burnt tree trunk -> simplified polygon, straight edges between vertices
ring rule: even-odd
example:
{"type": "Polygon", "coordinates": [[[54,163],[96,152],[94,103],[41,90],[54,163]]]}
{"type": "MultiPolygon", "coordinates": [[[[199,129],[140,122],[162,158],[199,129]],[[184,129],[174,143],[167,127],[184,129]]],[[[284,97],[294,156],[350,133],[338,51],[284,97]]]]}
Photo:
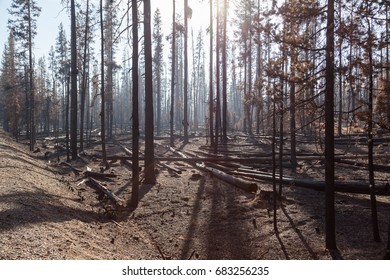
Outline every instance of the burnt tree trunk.
{"type": "Polygon", "coordinates": [[[71,0],[71,104],[70,108],[71,112],[70,127],[70,145],[72,161],[77,159],[77,115],[78,111],[77,90],[77,77],[78,73],[77,66],[77,59],[76,28],[75,0],[71,0]]]}
{"type": "Polygon", "coordinates": [[[152,40],[151,29],[151,13],[150,0],[144,0],[144,41],[145,63],[145,184],[152,184],[155,182],[154,163],[154,130],[153,87],[153,71],[152,50],[152,45],[151,38],[152,40]]]}
{"type": "Polygon", "coordinates": [[[374,166],[373,149],[374,151],[373,126],[373,93],[374,89],[373,74],[373,55],[372,51],[373,43],[373,35],[371,32],[371,24],[368,20],[368,26],[369,38],[368,43],[369,65],[369,96],[368,105],[369,109],[368,116],[369,116],[368,123],[368,163],[369,175],[370,189],[371,211],[374,241],[380,242],[380,238],[378,222],[377,207],[375,192],[374,166]]]}
{"type": "Polygon", "coordinates": [[[174,148],[174,114],[175,86],[175,69],[176,47],[176,26],[175,28],[176,20],[175,14],[176,12],[176,4],[175,0],[173,0],[173,4],[172,23],[172,42],[171,73],[171,99],[170,104],[171,102],[170,115],[170,146],[174,148]]]}
{"type": "Polygon", "coordinates": [[[106,155],[105,132],[105,91],[104,87],[105,87],[104,55],[104,32],[103,11],[103,5],[102,0],[100,0],[100,15],[101,47],[101,110],[100,114],[101,120],[101,134],[102,148],[102,152],[103,164],[106,164],[107,160],[106,159],[106,155]]]}
{"type": "Polygon", "coordinates": [[[325,195],[325,213],[326,243],[326,248],[332,250],[337,249],[336,244],[335,215],[335,209],[334,202],[335,198],[334,191],[335,186],[334,185],[335,178],[334,161],[334,0],[328,0],[327,15],[326,46],[326,68],[325,77],[326,81],[325,96],[325,180],[326,184],[325,195]]]}
{"type": "Polygon", "coordinates": [[[132,119],[133,123],[132,130],[132,181],[132,186],[131,203],[132,207],[137,207],[139,198],[139,116],[138,101],[139,97],[138,95],[139,85],[138,62],[138,17],[137,0],[132,0],[132,19],[133,31],[132,29],[133,40],[132,73],[133,86],[132,91],[133,95],[132,114],[132,119]]]}

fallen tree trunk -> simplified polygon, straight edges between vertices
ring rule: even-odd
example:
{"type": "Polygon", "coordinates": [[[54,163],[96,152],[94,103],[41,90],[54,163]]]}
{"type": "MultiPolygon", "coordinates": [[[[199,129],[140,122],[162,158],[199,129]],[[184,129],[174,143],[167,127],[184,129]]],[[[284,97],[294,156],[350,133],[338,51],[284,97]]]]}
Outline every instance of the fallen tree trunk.
{"type": "Polygon", "coordinates": [[[131,157],[132,157],[132,151],[130,150],[120,143],[117,144],[122,148],[125,153],[126,154],[131,157]]]}
{"type": "MultiPolygon", "coordinates": [[[[194,161],[194,165],[199,169],[202,171],[210,173],[214,176],[222,180],[227,182],[232,185],[244,190],[248,192],[255,192],[259,189],[258,188],[257,184],[240,178],[237,178],[217,169],[209,167],[207,167],[202,163],[198,162],[203,160],[199,158],[197,158],[193,159],[192,157],[191,161],[194,161]]],[[[181,156],[183,160],[186,159],[190,159],[183,153],[174,149],[175,148],[169,147],[172,152],[177,154],[181,156]]]]}
{"type": "Polygon", "coordinates": [[[84,175],[88,177],[101,178],[101,179],[108,178],[114,178],[118,176],[115,174],[107,173],[103,173],[90,171],[86,171],[85,170],[84,175]]]}
{"type": "MultiPolygon", "coordinates": [[[[368,168],[368,164],[366,163],[358,162],[342,159],[335,159],[335,162],[361,167],[368,168]]],[[[374,164],[374,170],[377,171],[386,172],[390,172],[390,166],[374,164]]]]}
{"type": "Polygon", "coordinates": [[[235,177],[224,172],[220,170],[210,167],[206,167],[204,164],[196,163],[196,166],[201,170],[210,173],[214,176],[232,185],[244,190],[248,192],[255,192],[259,189],[256,183],[252,182],[239,178],[235,177]]]}
{"type": "MultiPolygon", "coordinates": [[[[335,181],[335,191],[338,192],[349,193],[370,194],[370,189],[368,183],[356,182],[351,181],[347,182],[335,181]]],[[[290,177],[282,177],[282,183],[288,185],[300,187],[307,188],[319,191],[325,191],[325,187],[326,185],[324,181],[318,181],[310,179],[298,179],[290,177]]],[[[271,174],[258,173],[258,174],[251,173],[245,172],[233,171],[232,174],[235,175],[243,176],[261,180],[263,181],[272,182],[273,179],[271,174]]],[[[390,188],[389,183],[381,186],[376,186],[376,194],[385,196],[390,195],[390,188]]]]}
{"type": "Polygon", "coordinates": [[[71,169],[77,174],[81,173],[83,171],[81,170],[76,168],[67,162],[62,162],[59,164],[64,165],[65,165],[71,169]]]}
{"type": "Polygon", "coordinates": [[[160,165],[164,167],[170,171],[175,172],[173,173],[181,174],[182,172],[182,171],[169,165],[165,163],[159,162],[161,163],[157,163],[160,165]]]}
{"type": "Polygon", "coordinates": [[[123,206],[123,200],[118,197],[108,189],[99,182],[96,180],[92,178],[89,178],[89,181],[96,189],[109,197],[116,205],[123,206]]]}

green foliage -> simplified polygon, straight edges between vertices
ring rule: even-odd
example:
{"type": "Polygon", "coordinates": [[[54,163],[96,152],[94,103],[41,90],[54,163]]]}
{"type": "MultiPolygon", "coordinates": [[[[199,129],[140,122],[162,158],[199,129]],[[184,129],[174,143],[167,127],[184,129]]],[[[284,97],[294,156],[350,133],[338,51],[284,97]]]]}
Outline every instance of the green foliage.
{"type": "Polygon", "coordinates": [[[32,40],[36,36],[37,32],[37,18],[40,16],[41,8],[37,5],[36,0],[13,0],[9,9],[8,8],[8,13],[12,16],[8,21],[8,27],[10,31],[14,34],[15,41],[21,44],[21,46],[16,53],[17,56],[26,59],[27,56],[26,53],[29,47],[29,30],[31,26],[31,32],[32,40]],[[29,4],[30,6],[30,14],[29,11],[29,4]]]}

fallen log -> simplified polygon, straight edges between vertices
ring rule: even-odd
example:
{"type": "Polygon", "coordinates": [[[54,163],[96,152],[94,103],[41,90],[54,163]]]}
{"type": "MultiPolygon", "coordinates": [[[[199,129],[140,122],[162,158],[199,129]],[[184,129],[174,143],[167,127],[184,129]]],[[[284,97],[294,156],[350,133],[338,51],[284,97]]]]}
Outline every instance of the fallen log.
{"type": "MultiPolygon", "coordinates": [[[[214,176],[222,180],[227,182],[232,185],[249,192],[255,192],[259,189],[258,188],[257,184],[240,178],[237,178],[217,169],[209,167],[206,167],[203,163],[199,163],[200,159],[197,158],[193,159],[193,158],[190,160],[194,161],[194,165],[199,169],[202,171],[210,173],[214,176]]],[[[183,153],[179,151],[170,146],[170,150],[174,153],[181,156],[183,160],[188,160],[189,158],[183,153]]]]}
{"type": "Polygon", "coordinates": [[[83,171],[80,169],[76,168],[67,162],[62,162],[59,164],[64,165],[68,167],[77,174],[81,173],[83,171]]]}
{"type": "Polygon", "coordinates": [[[175,173],[180,174],[182,173],[182,171],[165,163],[160,162],[159,165],[163,166],[164,167],[170,171],[175,173]]]}
{"type": "MultiPolygon", "coordinates": [[[[353,181],[346,182],[336,181],[335,184],[335,191],[338,192],[347,193],[370,194],[370,188],[368,183],[353,181]]],[[[289,177],[282,177],[282,183],[286,185],[301,187],[315,190],[320,191],[325,191],[326,185],[324,181],[320,181],[311,179],[300,179],[289,177]]],[[[231,174],[241,176],[247,177],[269,182],[273,182],[273,178],[271,174],[258,173],[258,174],[249,173],[236,171],[232,171],[231,174]]],[[[380,195],[386,196],[390,195],[390,186],[388,183],[384,185],[379,185],[375,187],[375,194],[380,195]]]]}
{"type": "MultiPolygon", "coordinates": [[[[335,158],[335,162],[336,162],[344,164],[356,166],[361,167],[368,168],[368,164],[366,163],[359,162],[342,159],[335,158]]],[[[377,171],[386,172],[390,172],[390,166],[375,164],[374,165],[374,170],[377,171]]]]}
{"type": "Polygon", "coordinates": [[[101,178],[101,179],[108,178],[115,178],[118,176],[115,174],[108,173],[104,173],[89,171],[88,170],[84,172],[84,175],[88,177],[101,178]]]}
{"type": "Polygon", "coordinates": [[[125,153],[126,154],[131,157],[132,157],[132,151],[130,150],[120,143],[117,144],[122,148],[125,153]]]}
{"type": "Polygon", "coordinates": [[[89,178],[89,182],[98,190],[109,197],[116,205],[123,206],[123,200],[118,197],[108,189],[99,182],[96,180],[92,178],[89,178]]]}
{"type": "Polygon", "coordinates": [[[180,156],[184,159],[185,159],[189,158],[183,153],[177,150],[172,147],[169,147],[170,151],[173,151],[171,152],[175,153],[180,156]]]}
{"type": "Polygon", "coordinates": [[[228,173],[232,171],[232,168],[230,168],[227,166],[219,164],[208,162],[204,162],[204,165],[207,167],[213,168],[224,172],[228,173]]]}
{"type": "Polygon", "coordinates": [[[196,163],[196,166],[201,170],[205,172],[211,173],[214,176],[232,185],[244,190],[248,192],[255,192],[259,189],[256,183],[252,182],[239,178],[235,177],[217,169],[209,167],[206,167],[204,164],[196,163]]]}

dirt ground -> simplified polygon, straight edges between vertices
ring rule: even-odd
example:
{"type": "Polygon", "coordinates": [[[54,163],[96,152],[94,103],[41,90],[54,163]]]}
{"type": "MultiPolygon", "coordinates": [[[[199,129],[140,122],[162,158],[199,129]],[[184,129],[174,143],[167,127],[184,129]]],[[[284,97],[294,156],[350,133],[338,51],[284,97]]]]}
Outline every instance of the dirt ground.
{"type": "MultiPolygon", "coordinates": [[[[325,251],[324,207],[325,193],[291,186],[283,186],[283,197],[277,211],[278,231],[274,231],[273,220],[271,184],[255,180],[260,190],[256,193],[248,193],[198,170],[189,164],[176,162],[170,164],[181,171],[177,173],[157,165],[157,184],[140,186],[140,203],[136,210],[119,209],[87,183],[83,173],[77,174],[61,163],[67,158],[62,154],[59,162],[49,143],[39,142],[40,150],[35,153],[29,152],[25,144],[17,143],[4,133],[0,131],[0,259],[193,259],[382,259],[386,252],[390,211],[390,196],[377,196],[379,225],[382,242],[373,242],[371,221],[370,200],[368,195],[336,193],[336,230],[339,253],[325,251]]],[[[125,203],[131,197],[131,171],[121,160],[109,160],[110,169],[105,172],[118,175],[108,180],[98,180],[125,203]]],[[[87,150],[80,160],[72,162],[73,166],[82,170],[100,171],[99,146],[87,150]]],[[[271,151],[269,142],[265,141],[255,147],[249,140],[241,137],[230,145],[230,154],[271,151]]],[[[355,166],[337,165],[336,174],[339,180],[367,180],[367,170],[355,166]]],[[[319,161],[300,162],[297,176],[316,178],[323,176],[323,164],[319,161]]],[[[156,140],[156,153],[160,156],[173,156],[165,146],[168,140],[156,140]]],[[[205,145],[203,138],[195,138],[183,150],[198,151],[205,145]]],[[[125,155],[118,145],[111,143],[108,147],[109,155],[125,155]]],[[[379,185],[390,181],[389,173],[376,172],[376,178],[379,185]]],[[[390,146],[386,143],[375,148],[378,155],[390,155],[390,146]]],[[[299,144],[300,152],[314,152],[319,148],[309,144],[299,144]]],[[[387,159],[379,157],[378,163],[389,165],[387,159]]],[[[122,143],[130,147],[124,138],[122,143]]]]}

